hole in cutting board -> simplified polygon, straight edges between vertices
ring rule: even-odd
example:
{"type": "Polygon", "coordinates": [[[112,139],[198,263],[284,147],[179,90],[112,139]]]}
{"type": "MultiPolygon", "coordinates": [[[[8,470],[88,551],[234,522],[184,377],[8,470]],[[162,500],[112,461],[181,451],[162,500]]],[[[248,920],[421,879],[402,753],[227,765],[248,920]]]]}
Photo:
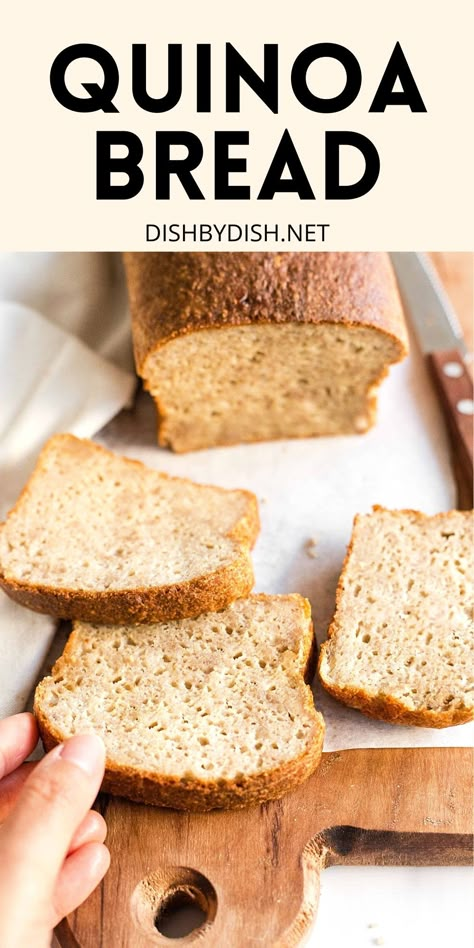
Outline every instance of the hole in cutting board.
{"type": "Polygon", "coordinates": [[[163,935],[169,939],[181,938],[192,933],[206,922],[208,917],[206,910],[200,904],[198,895],[192,888],[184,889],[178,889],[173,892],[162,902],[155,920],[155,928],[163,935]]]}
{"type": "Polygon", "coordinates": [[[170,941],[179,939],[181,943],[194,941],[213,921],[217,910],[217,896],[213,886],[205,876],[195,870],[184,867],[168,867],[152,873],[143,879],[136,887],[131,897],[130,905],[132,917],[136,926],[157,944],[164,945],[170,941]]]}

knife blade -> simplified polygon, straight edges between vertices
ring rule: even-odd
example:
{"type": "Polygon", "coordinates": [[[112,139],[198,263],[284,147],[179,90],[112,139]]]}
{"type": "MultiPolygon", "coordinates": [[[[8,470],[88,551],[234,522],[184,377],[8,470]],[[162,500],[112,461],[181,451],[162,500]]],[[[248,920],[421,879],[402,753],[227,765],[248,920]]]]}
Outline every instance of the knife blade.
{"type": "Polygon", "coordinates": [[[468,356],[468,350],[463,337],[463,333],[456,314],[433,265],[426,254],[414,252],[398,252],[390,254],[406,307],[410,314],[417,338],[424,353],[430,353],[457,348],[465,361],[468,356]]]}
{"type": "Polygon", "coordinates": [[[473,428],[474,403],[473,382],[466,364],[469,360],[469,355],[457,317],[435,270],[426,254],[411,252],[399,252],[390,254],[396,274],[402,298],[427,364],[450,437],[452,465],[458,488],[458,508],[471,509],[473,505],[473,428]]]}

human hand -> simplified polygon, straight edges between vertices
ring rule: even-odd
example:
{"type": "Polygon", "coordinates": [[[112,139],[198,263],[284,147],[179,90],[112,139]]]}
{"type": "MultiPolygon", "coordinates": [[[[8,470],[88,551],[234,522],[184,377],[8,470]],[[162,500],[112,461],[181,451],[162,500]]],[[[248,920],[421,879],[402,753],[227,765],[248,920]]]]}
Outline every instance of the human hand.
{"type": "Polygon", "coordinates": [[[100,814],[90,809],[99,789],[104,772],[105,752],[102,741],[94,735],[77,736],[56,747],[38,763],[23,763],[37,744],[38,730],[34,716],[23,712],[0,722],[0,948],[49,948],[53,929],[61,919],[79,906],[96,887],[109,867],[109,852],[103,844],[106,834],[105,821],[100,814]]]}

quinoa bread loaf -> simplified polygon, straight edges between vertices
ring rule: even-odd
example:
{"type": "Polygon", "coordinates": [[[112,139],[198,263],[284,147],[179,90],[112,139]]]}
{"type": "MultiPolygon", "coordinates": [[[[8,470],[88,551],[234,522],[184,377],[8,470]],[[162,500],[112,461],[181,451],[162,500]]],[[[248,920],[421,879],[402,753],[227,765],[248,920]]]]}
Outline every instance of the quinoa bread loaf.
{"type": "Polygon", "coordinates": [[[298,595],[279,596],[251,595],[216,613],[208,613],[195,618],[136,626],[111,627],[76,623],[63,654],[48,677],[37,686],[34,707],[43,741],[47,749],[77,733],[96,732],[107,745],[104,790],[146,803],[192,810],[243,807],[282,796],[309,776],[320,762],[324,730],[323,718],[315,709],[311,691],[303,678],[311,675],[313,636],[309,602],[298,595]]]}
{"type": "Polygon", "coordinates": [[[333,696],[373,717],[395,723],[440,728],[466,722],[474,718],[474,622],[473,553],[474,511],[455,511],[429,516],[410,510],[391,511],[376,506],[371,514],[356,517],[351,541],[338,587],[336,612],[320,654],[319,672],[323,685],[333,696]]]}
{"type": "Polygon", "coordinates": [[[196,484],[191,481],[156,472],[135,461],[119,457],[90,441],[60,434],[49,440],[42,451],[30,480],[0,530],[0,584],[10,597],[34,610],[60,617],[115,624],[179,618],[226,607],[230,602],[249,593],[254,583],[250,551],[259,530],[257,500],[250,492],[196,484]]]}
{"type": "Polygon", "coordinates": [[[407,334],[395,279],[387,253],[269,253],[144,252],[125,254],[136,365],[157,406],[159,443],[180,452],[219,445],[270,439],[365,432],[375,422],[377,389],[390,366],[407,354],[407,334]]]}

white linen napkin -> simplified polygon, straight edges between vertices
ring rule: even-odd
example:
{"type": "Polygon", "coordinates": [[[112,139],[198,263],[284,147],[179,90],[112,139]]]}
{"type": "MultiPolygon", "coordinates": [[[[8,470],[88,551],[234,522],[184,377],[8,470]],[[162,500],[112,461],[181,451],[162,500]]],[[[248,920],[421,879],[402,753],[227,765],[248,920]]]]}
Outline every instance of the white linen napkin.
{"type": "MultiPolygon", "coordinates": [[[[94,435],[131,400],[136,382],[135,375],[117,366],[132,366],[128,315],[122,275],[114,254],[0,254],[0,521],[15,501],[33,466],[41,446],[54,432],[67,431],[85,437],[94,435]]],[[[23,709],[49,649],[56,627],[55,620],[21,608],[0,592],[0,718],[23,709]]]]}
{"type": "Polygon", "coordinates": [[[33,252],[29,253],[0,253],[0,301],[16,302],[28,306],[85,343],[90,349],[124,369],[134,372],[124,273],[119,254],[70,252],[45,253],[33,252]]]}

